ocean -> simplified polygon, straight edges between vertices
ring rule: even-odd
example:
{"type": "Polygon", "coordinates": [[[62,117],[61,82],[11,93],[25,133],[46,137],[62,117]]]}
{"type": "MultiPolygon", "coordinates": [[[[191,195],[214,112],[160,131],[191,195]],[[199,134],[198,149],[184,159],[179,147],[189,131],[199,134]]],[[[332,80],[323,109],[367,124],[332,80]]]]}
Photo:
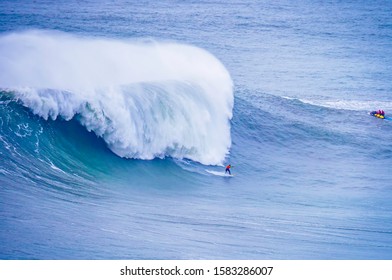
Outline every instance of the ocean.
{"type": "Polygon", "coordinates": [[[312,0],[290,1],[181,1],[83,0],[52,1],[0,0],[0,259],[223,259],[337,259],[392,259],[392,1],[328,1],[312,0]],[[385,119],[375,118],[368,113],[380,109],[385,111],[385,119]],[[225,167],[229,163],[234,177],[225,175],[225,167]]]}

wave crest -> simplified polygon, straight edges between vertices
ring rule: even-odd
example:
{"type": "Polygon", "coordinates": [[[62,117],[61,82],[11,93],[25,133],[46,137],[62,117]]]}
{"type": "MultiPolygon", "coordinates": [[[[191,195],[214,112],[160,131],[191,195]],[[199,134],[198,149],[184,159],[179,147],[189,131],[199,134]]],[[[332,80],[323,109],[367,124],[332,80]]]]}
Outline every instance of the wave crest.
{"type": "Polygon", "coordinates": [[[228,152],[231,144],[230,121],[232,117],[233,101],[232,81],[226,69],[214,56],[197,47],[172,43],[126,41],[90,38],[82,38],[61,33],[33,31],[0,36],[0,87],[12,92],[21,102],[35,113],[46,119],[55,119],[59,116],[67,120],[76,117],[89,131],[93,131],[105,140],[111,150],[122,157],[145,159],[160,157],[186,158],[206,164],[221,164],[228,152]]]}

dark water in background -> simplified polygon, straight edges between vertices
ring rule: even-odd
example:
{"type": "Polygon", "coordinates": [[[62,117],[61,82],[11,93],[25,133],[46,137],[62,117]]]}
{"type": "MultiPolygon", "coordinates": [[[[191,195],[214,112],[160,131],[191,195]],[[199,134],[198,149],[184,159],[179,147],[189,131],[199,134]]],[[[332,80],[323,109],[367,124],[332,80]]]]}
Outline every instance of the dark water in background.
{"type": "Polygon", "coordinates": [[[392,259],[391,197],[392,121],[372,118],[366,112],[382,108],[391,116],[392,4],[388,1],[351,1],[250,2],[164,1],[159,3],[144,1],[67,1],[55,4],[50,1],[0,1],[0,8],[0,89],[0,258],[5,259],[382,259],[392,259]],[[118,88],[110,87],[121,74],[112,73],[112,53],[122,53],[119,44],[141,38],[140,59],[133,74],[148,75],[153,68],[160,74],[174,71],[178,80],[118,88]],[[122,121],[127,124],[119,102],[110,94],[133,97],[125,102],[127,111],[134,119],[141,116],[135,131],[151,131],[152,137],[136,144],[139,158],[179,131],[185,131],[178,145],[167,149],[154,160],[127,159],[111,136],[120,136],[133,143],[134,136],[123,135],[122,121]],[[230,115],[225,108],[230,108],[230,93],[200,89],[203,85],[198,76],[206,77],[212,86],[231,87],[223,69],[203,73],[217,66],[216,59],[196,50],[183,48],[181,44],[189,44],[210,52],[225,66],[233,82],[234,105],[230,122],[232,145],[225,159],[216,151],[223,149],[229,137],[223,137],[230,115]],[[174,42],[177,56],[188,55],[196,59],[191,63],[177,62],[172,69],[161,67],[143,68],[150,63],[148,48],[155,40],[163,58],[171,61],[173,53],[159,41],[174,42]],[[73,63],[83,69],[74,77],[87,76],[98,82],[92,87],[102,87],[93,94],[75,90],[86,87],[83,79],[66,79],[73,76],[73,63]],[[172,126],[164,127],[147,113],[158,111],[172,116],[172,126]],[[205,171],[221,172],[220,162],[233,164],[234,178],[216,176],[205,171]],[[86,59],[95,49],[85,47],[97,37],[102,56],[93,61],[86,59]],[[187,129],[198,141],[193,149],[183,148],[195,138],[187,138],[187,129]],[[212,126],[198,126],[205,116],[211,116],[212,126]],[[97,78],[100,67],[107,69],[106,76],[97,78]],[[183,115],[195,127],[184,126],[183,115]],[[205,147],[203,134],[212,136],[205,147]],[[70,54],[78,54],[77,59],[70,63],[70,54]],[[210,160],[212,165],[198,163],[210,160]]]}

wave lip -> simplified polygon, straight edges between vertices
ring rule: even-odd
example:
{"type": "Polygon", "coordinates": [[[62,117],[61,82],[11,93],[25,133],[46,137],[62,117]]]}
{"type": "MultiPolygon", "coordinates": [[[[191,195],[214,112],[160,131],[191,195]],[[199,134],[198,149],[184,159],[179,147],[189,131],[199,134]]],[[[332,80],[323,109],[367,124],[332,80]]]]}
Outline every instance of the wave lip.
{"type": "Polygon", "coordinates": [[[144,159],[159,157],[187,158],[205,164],[221,164],[228,152],[231,145],[230,127],[233,105],[233,83],[227,70],[213,55],[197,47],[169,42],[117,40],[79,37],[57,32],[28,31],[21,33],[12,33],[0,36],[0,88],[11,92],[26,106],[36,114],[46,119],[55,119],[61,117],[67,120],[76,117],[89,131],[93,131],[105,140],[108,146],[113,152],[122,157],[144,159]]]}

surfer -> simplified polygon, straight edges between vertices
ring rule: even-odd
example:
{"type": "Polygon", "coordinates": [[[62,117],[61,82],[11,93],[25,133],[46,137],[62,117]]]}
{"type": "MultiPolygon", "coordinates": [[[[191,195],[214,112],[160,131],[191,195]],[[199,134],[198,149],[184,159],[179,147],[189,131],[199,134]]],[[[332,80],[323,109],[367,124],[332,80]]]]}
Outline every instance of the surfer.
{"type": "Polygon", "coordinates": [[[230,164],[226,166],[225,174],[226,173],[228,172],[231,176],[231,173],[230,168],[232,167],[230,164]]]}

